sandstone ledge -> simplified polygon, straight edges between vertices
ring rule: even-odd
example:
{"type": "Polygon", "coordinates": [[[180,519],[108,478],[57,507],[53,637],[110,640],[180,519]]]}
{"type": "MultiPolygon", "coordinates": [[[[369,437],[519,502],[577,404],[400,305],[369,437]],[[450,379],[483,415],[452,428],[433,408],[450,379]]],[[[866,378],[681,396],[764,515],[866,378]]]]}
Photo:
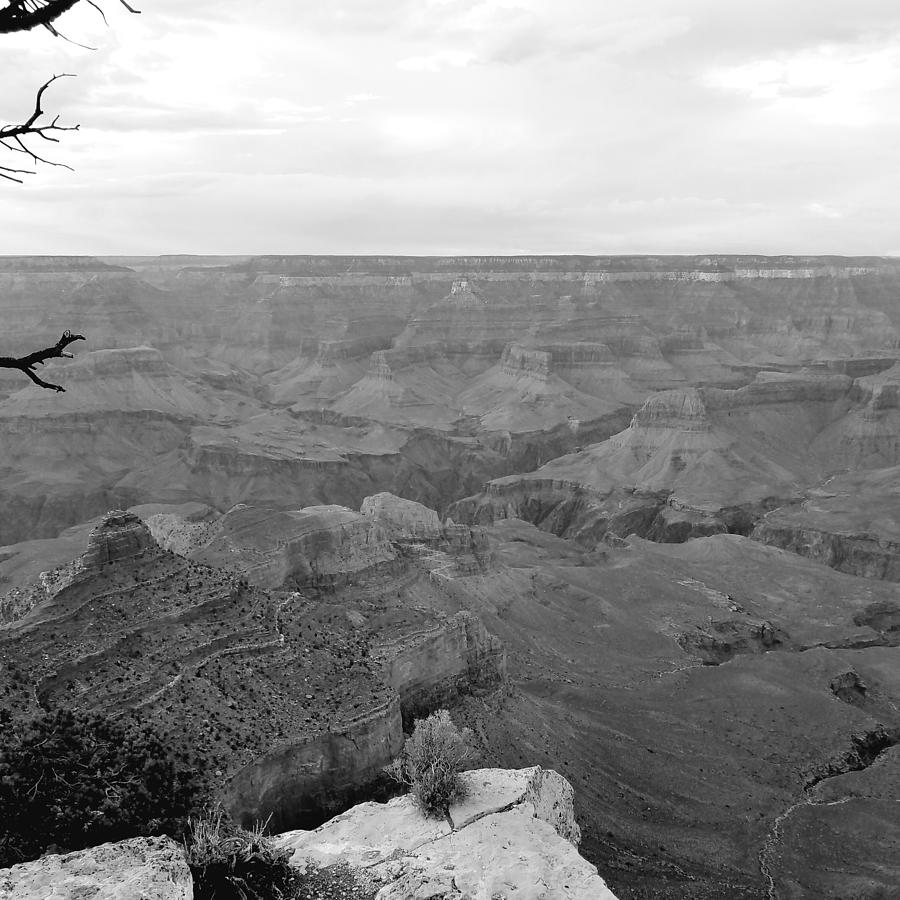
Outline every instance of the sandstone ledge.
{"type": "Polygon", "coordinates": [[[441,897],[450,900],[465,900],[478,897],[511,897],[526,900],[615,900],[594,866],[581,857],[575,848],[580,835],[573,813],[573,790],[567,781],[555,771],[535,767],[519,770],[485,769],[464,773],[468,797],[451,808],[447,819],[425,819],[409,795],[385,803],[364,803],[312,831],[296,831],[281,835],[278,841],[292,852],[291,863],[302,868],[309,862],[324,866],[340,862],[366,869],[374,882],[381,885],[376,900],[406,900],[413,897],[441,897]]]}
{"type": "Polygon", "coordinates": [[[134,900],[193,900],[192,878],[181,846],[169,837],[134,838],[61,855],[51,855],[0,871],[0,900],[134,900]]]}

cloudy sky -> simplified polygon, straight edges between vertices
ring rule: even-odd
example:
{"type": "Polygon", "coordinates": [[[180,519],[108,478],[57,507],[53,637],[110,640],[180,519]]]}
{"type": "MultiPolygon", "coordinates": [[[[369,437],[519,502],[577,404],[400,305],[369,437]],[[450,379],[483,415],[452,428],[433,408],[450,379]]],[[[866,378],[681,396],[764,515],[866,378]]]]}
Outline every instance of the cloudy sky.
{"type": "Polygon", "coordinates": [[[719,252],[900,254],[900,5],[894,0],[356,0],[140,0],[142,16],[129,15],[115,0],[102,0],[109,28],[89,6],[67,14],[58,24],[66,36],[99,49],[88,51],[41,33],[0,37],[0,123],[18,120],[30,110],[35,88],[53,72],[78,73],[50,89],[44,106],[83,128],[47,151],[76,170],[42,168],[24,187],[0,182],[0,253],[506,253],[719,252]]]}

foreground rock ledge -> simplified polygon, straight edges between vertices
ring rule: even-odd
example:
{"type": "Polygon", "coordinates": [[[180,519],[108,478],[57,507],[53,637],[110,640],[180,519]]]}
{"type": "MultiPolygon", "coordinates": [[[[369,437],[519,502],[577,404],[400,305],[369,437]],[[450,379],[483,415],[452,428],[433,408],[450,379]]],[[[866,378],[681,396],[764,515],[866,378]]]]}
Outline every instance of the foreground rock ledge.
{"type": "Polygon", "coordinates": [[[535,767],[519,770],[483,769],[464,773],[467,798],[450,809],[448,819],[426,819],[408,795],[386,803],[363,803],[312,831],[296,831],[283,834],[277,840],[292,852],[291,863],[301,868],[310,862],[324,867],[341,861],[365,869],[380,888],[376,900],[404,900],[439,897],[443,900],[474,900],[485,896],[521,900],[617,900],[593,866],[576,852],[580,834],[573,812],[574,789],[555,771],[535,767]]]}
{"type": "MultiPolygon", "coordinates": [[[[595,868],[578,854],[579,830],[573,814],[574,789],[555,771],[535,767],[518,770],[484,769],[463,773],[467,798],[453,806],[445,819],[425,819],[409,795],[385,803],[363,803],[312,831],[287,832],[274,840],[292,852],[291,863],[302,870],[310,863],[326,866],[341,862],[365,870],[378,889],[377,900],[501,900],[616,900],[595,868]]],[[[193,900],[192,878],[181,846],[168,837],[130,839],[63,855],[52,855],[0,871],[0,900],[193,900]]]]}
{"type": "Polygon", "coordinates": [[[0,870],[0,900],[126,900],[193,900],[192,877],[181,845],[167,837],[151,837],[106,844],[63,855],[49,855],[34,861],[0,870]]]}

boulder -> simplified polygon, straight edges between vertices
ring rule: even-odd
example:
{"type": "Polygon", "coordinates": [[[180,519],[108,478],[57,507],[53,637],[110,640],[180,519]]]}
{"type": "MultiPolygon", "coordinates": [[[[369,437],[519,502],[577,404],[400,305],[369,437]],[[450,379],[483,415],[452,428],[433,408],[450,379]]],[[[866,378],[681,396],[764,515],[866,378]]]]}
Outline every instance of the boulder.
{"type": "Polygon", "coordinates": [[[62,855],[49,855],[33,861],[0,870],[0,900],[126,900],[194,900],[192,877],[181,846],[169,837],[151,837],[106,844],[62,855]]]}

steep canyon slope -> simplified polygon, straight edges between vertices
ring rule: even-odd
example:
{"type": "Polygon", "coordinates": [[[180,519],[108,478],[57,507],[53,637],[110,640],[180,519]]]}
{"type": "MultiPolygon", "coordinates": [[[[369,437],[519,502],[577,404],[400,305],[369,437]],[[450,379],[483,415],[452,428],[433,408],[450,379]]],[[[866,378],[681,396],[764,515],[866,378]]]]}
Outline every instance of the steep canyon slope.
{"type": "Polygon", "coordinates": [[[241,507],[202,527],[172,511],[155,513],[161,538],[195,550],[184,555],[161,547],[144,521],[129,511],[112,511],[99,519],[81,556],[11,590],[0,604],[0,702],[17,715],[61,704],[154,722],[178,751],[199,750],[208,777],[237,817],[249,823],[272,816],[273,828],[314,825],[381,778],[381,770],[402,747],[402,723],[474,690],[489,692],[505,683],[505,650],[476,614],[445,598],[444,582],[454,574],[476,570],[486,564],[480,536],[464,526],[442,529],[425,544],[407,539],[370,517],[336,506],[285,513],[241,507]]]}

